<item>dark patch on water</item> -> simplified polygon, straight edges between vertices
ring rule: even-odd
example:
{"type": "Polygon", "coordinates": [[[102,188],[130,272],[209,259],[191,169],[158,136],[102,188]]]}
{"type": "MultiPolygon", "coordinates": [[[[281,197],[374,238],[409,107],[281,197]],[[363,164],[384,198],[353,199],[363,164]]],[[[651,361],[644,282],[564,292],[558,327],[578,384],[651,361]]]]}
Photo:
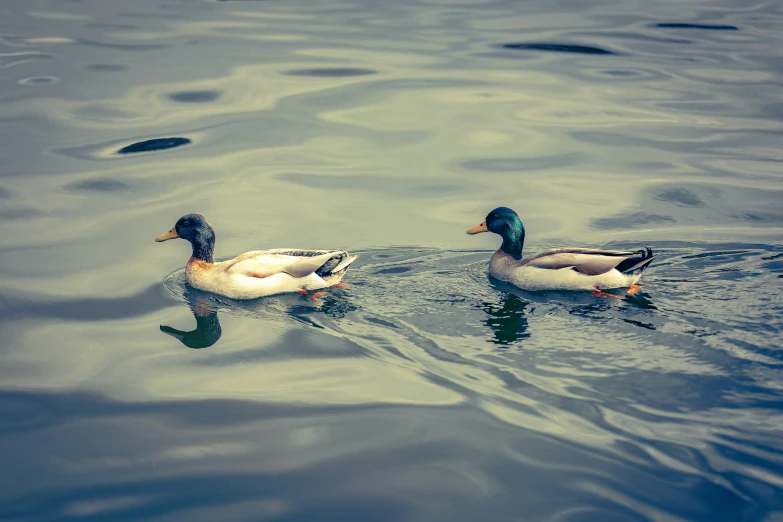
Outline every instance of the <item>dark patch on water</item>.
{"type": "Polygon", "coordinates": [[[397,274],[407,272],[413,269],[410,267],[399,266],[401,267],[393,267],[379,270],[374,273],[376,274],[397,274]]]}
{"type": "Polygon", "coordinates": [[[532,42],[528,43],[506,43],[501,45],[502,48],[507,49],[530,51],[538,51],[577,54],[600,55],[616,55],[617,53],[602,48],[590,46],[573,44],[545,43],[532,42]]]}
{"type": "Polygon", "coordinates": [[[66,185],[65,189],[72,191],[103,192],[115,192],[125,190],[130,188],[130,186],[122,182],[109,179],[94,179],[76,182],[66,185]]]}
{"type": "MultiPolygon", "coordinates": [[[[269,405],[259,402],[224,399],[185,401],[132,402],[127,401],[117,402],[101,394],[76,391],[68,391],[57,393],[0,390],[0,403],[4,414],[0,420],[0,428],[6,433],[39,429],[69,423],[72,419],[72,411],[80,411],[83,419],[100,418],[106,416],[130,416],[141,412],[154,415],[167,414],[181,422],[207,426],[224,425],[252,422],[265,415],[280,414],[284,410],[288,411],[287,417],[318,413],[319,409],[311,406],[302,405],[292,406],[269,405]],[[217,406],[214,411],[204,407],[208,405],[217,406]]],[[[347,407],[332,407],[336,411],[347,407]]]]}
{"type": "Polygon", "coordinates": [[[15,294],[5,290],[0,298],[0,323],[24,317],[45,318],[74,321],[98,321],[124,319],[141,316],[177,305],[166,295],[162,285],[155,283],[131,295],[112,298],[88,298],[58,299],[51,296],[15,294]]]}
{"type": "Polygon", "coordinates": [[[674,222],[676,220],[671,217],[657,214],[653,214],[641,212],[633,212],[631,213],[624,213],[608,218],[600,218],[592,220],[590,227],[601,229],[613,229],[634,228],[641,227],[645,225],[674,222]]]}
{"type": "Polygon", "coordinates": [[[637,76],[639,72],[628,70],[606,70],[604,71],[598,71],[602,74],[612,76],[620,76],[624,77],[637,76]]]}
{"type": "Polygon", "coordinates": [[[400,328],[396,325],[390,322],[380,319],[369,316],[364,318],[366,321],[371,323],[376,324],[390,328],[396,329],[400,328]]]}
{"type": "Polygon", "coordinates": [[[653,197],[658,200],[672,203],[679,206],[692,207],[706,207],[703,201],[696,196],[693,192],[683,188],[677,188],[673,189],[665,190],[653,197]]]}
{"type": "Polygon", "coordinates": [[[351,304],[348,300],[337,298],[332,294],[324,296],[319,310],[323,314],[333,318],[340,318],[344,317],[349,313],[357,310],[357,307],[351,304]]]}
{"type": "Polygon", "coordinates": [[[645,323],[640,321],[629,319],[623,319],[625,318],[621,319],[621,320],[629,324],[630,324],[649,330],[656,330],[655,326],[649,323],[645,323]]]}
{"type": "Polygon", "coordinates": [[[2,187],[0,187],[0,199],[10,199],[11,197],[11,192],[8,190],[2,187]]]}
{"type": "Polygon", "coordinates": [[[707,30],[730,31],[735,31],[740,29],[738,27],[731,25],[714,25],[708,24],[686,23],[658,23],[653,25],[652,27],[670,29],[690,29],[707,30]]]}
{"type": "Polygon", "coordinates": [[[169,94],[169,98],[174,101],[182,103],[205,103],[217,100],[221,96],[221,91],[183,91],[169,94]]]}
{"type": "Polygon", "coordinates": [[[576,152],[549,156],[527,157],[495,158],[484,158],[468,160],[461,163],[462,167],[471,170],[502,172],[544,170],[571,166],[581,162],[586,158],[585,154],[576,152]]]}
{"type": "Polygon", "coordinates": [[[300,76],[325,77],[343,77],[360,76],[376,74],[378,71],[370,69],[356,68],[313,68],[309,69],[297,69],[285,71],[285,75],[300,76]]]}
{"type": "Polygon", "coordinates": [[[34,208],[24,206],[26,207],[6,208],[0,209],[0,219],[12,221],[29,219],[41,216],[43,214],[34,208]]]}
{"type": "Polygon", "coordinates": [[[128,68],[122,65],[110,64],[92,64],[87,66],[88,70],[99,72],[114,72],[124,70],[128,68]]]}
{"type": "Polygon", "coordinates": [[[125,154],[138,153],[164,150],[174,148],[192,143],[191,139],[179,137],[173,137],[171,138],[160,138],[137,142],[122,148],[117,151],[117,154],[125,154]]]}
{"type": "Polygon", "coordinates": [[[767,218],[762,217],[756,214],[746,213],[741,214],[735,214],[731,216],[736,218],[736,219],[753,222],[760,222],[767,221],[767,218]]]}

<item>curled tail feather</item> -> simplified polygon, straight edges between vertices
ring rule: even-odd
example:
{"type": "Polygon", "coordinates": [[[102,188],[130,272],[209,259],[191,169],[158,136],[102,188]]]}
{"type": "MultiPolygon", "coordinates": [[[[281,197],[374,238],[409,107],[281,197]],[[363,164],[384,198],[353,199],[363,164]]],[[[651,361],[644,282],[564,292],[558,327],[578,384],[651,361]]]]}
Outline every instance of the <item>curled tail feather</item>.
{"type": "Polygon", "coordinates": [[[345,251],[337,253],[324,263],[316,272],[317,275],[325,279],[328,279],[339,275],[341,279],[348,267],[358,256],[351,256],[345,251]]]}
{"type": "Polygon", "coordinates": [[[649,265],[655,257],[651,248],[647,247],[636,252],[637,255],[625,259],[614,268],[622,273],[630,275],[643,272],[649,265]]]}

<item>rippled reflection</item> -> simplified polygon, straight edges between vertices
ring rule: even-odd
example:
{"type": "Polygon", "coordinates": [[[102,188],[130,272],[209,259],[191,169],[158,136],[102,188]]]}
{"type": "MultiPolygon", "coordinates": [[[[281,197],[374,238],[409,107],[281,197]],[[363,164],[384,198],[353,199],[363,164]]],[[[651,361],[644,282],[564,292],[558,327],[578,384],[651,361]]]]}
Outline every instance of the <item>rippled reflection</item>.
{"type": "Polygon", "coordinates": [[[532,42],[530,43],[508,43],[502,44],[502,48],[508,49],[538,51],[581,54],[596,55],[611,55],[616,53],[608,50],[596,47],[582,45],[550,43],[538,43],[532,42]]]}
{"type": "Polygon", "coordinates": [[[185,296],[188,301],[196,322],[196,329],[189,331],[184,331],[169,326],[161,325],[159,330],[177,339],[187,347],[195,349],[207,348],[215,344],[221,337],[222,331],[218,315],[218,306],[213,296],[193,289],[185,291],[185,296]]]}
{"type": "Polygon", "coordinates": [[[483,303],[482,308],[489,316],[486,320],[485,324],[494,331],[494,336],[493,342],[502,345],[506,345],[514,343],[530,336],[528,332],[528,321],[525,315],[525,309],[529,303],[525,302],[522,298],[512,293],[502,297],[500,305],[489,303],[483,303]]]}
{"type": "Polygon", "coordinates": [[[184,270],[180,269],[170,273],[164,282],[165,291],[171,297],[187,305],[191,311],[196,322],[196,328],[189,331],[166,325],[160,325],[161,331],[177,339],[189,348],[207,348],[216,344],[224,333],[218,315],[220,311],[243,317],[285,322],[292,319],[301,324],[323,328],[318,322],[318,316],[339,319],[356,310],[357,306],[350,300],[345,298],[345,291],[340,288],[330,288],[325,290],[325,294],[315,298],[294,293],[278,295],[246,301],[238,301],[195,289],[185,281],[184,270]]]}

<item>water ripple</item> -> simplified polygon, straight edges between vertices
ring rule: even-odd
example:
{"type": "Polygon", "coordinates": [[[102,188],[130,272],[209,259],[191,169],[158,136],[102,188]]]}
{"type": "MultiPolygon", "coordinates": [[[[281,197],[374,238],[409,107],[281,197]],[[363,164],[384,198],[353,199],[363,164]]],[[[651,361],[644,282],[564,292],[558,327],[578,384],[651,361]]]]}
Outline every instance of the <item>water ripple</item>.
{"type": "Polygon", "coordinates": [[[529,42],[531,43],[504,43],[500,47],[506,49],[550,52],[595,55],[614,55],[618,53],[601,48],[591,46],[572,44],[548,43],[529,42]]]}
{"type": "Polygon", "coordinates": [[[399,2],[195,2],[135,4],[106,0],[95,10],[73,1],[31,12],[28,4],[7,2],[2,18],[16,33],[0,35],[2,167],[0,183],[0,454],[7,477],[0,489],[0,519],[223,520],[649,520],[772,521],[783,508],[781,444],[783,275],[780,104],[782,16],[774,3],[545,2],[406,0],[399,2]],[[152,240],[180,215],[194,211],[208,215],[218,231],[218,256],[275,246],[344,247],[361,254],[340,288],[330,288],[317,301],[298,293],[239,303],[190,288],[181,267],[191,251],[183,241],[155,244],[152,240]],[[492,235],[468,236],[463,231],[500,203],[518,209],[528,230],[527,252],[572,244],[628,250],[650,243],[658,255],[636,296],[607,300],[582,292],[527,293],[487,276],[487,260],[499,243],[492,235]]]}
{"type": "Polygon", "coordinates": [[[660,23],[654,24],[654,27],[668,29],[691,29],[704,30],[727,31],[739,31],[738,27],[731,25],[717,25],[693,23],[660,23]]]}

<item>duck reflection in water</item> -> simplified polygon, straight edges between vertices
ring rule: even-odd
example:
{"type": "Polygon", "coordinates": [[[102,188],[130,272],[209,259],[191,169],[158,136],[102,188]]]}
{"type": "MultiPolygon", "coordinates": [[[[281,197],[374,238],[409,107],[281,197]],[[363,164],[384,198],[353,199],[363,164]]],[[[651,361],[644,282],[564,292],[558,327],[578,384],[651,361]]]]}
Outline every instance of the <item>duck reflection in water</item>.
{"type": "Polygon", "coordinates": [[[528,330],[528,321],[525,310],[529,303],[513,293],[504,293],[498,302],[494,303],[484,302],[479,307],[490,316],[484,322],[493,332],[494,338],[489,341],[499,345],[509,345],[513,343],[530,337],[528,330]]]}
{"type": "Polygon", "coordinates": [[[207,348],[215,344],[221,338],[222,330],[218,317],[218,304],[211,295],[198,291],[188,290],[185,294],[196,321],[196,328],[191,331],[183,331],[164,325],[159,326],[161,331],[176,338],[186,346],[195,349],[207,348]]]}
{"type": "Polygon", "coordinates": [[[492,330],[493,337],[488,341],[496,344],[506,346],[530,337],[528,315],[532,313],[537,304],[546,304],[553,300],[565,305],[569,314],[590,318],[606,323],[617,320],[650,330],[657,329],[650,321],[658,309],[646,293],[641,292],[634,295],[626,295],[616,302],[612,300],[595,301],[590,294],[581,294],[573,292],[554,292],[534,293],[522,291],[506,283],[490,278],[490,285],[499,292],[498,300],[491,302],[484,301],[477,306],[489,316],[483,323],[492,330]]]}
{"type": "Polygon", "coordinates": [[[313,314],[321,314],[334,318],[340,318],[357,309],[348,300],[340,297],[340,292],[331,292],[316,303],[310,298],[295,294],[279,296],[273,299],[262,299],[250,301],[225,300],[213,294],[201,291],[185,285],[184,297],[187,301],[196,321],[196,328],[188,332],[164,325],[160,325],[161,331],[177,339],[187,347],[195,349],[207,348],[213,345],[221,338],[222,328],[218,318],[218,313],[221,308],[250,317],[272,316],[293,321],[310,326],[322,328],[313,318],[313,314]]]}

